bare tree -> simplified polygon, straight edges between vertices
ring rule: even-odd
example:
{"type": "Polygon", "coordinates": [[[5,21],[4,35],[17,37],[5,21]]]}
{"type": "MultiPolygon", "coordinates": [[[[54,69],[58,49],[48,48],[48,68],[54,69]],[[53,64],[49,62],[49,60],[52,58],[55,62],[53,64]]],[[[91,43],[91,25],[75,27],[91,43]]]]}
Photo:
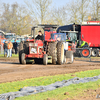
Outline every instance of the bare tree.
{"type": "Polygon", "coordinates": [[[65,24],[67,20],[65,19],[67,19],[67,15],[65,6],[57,8],[54,9],[54,8],[50,11],[52,12],[48,21],[50,23],[61,25],[64,25],[65,24]]]}
{"type": "Polygon", "coordinates": [[[79,7],[78,3],[73,0],[71,1],[70,2],[67,6],[66,8],[67,12],[67,16],[69,16],[67,18],[69,23],[79,23],[80,22],[79,15],[80,15],[79,12],[79,7]]]}
{"type": "Polygon", "coordinates": [[[70,4],[66,4],[67,6],[67,10],[68,14],[69,18],[68,16],[69,24],[71,22],[76,23],[80,23],[87,20],[88,18],[88,17],[90,10],[89,11],[90,4],[90,0],[72,0],[68,3],[70,4]]]}
{"type": "Polygon", "coordinates": [[[48,19],[49,14],[50,15],[49,11],[49,7],[51,4],[52,0],[31,0],[31,2],[27,1],[25,1],[26,4],[29,10],[30,14],[32,14],[35,21],[36,19],[38,22],[39,23],[45,23],[45,20],[48,19]]]}
{"type": "Polygon", "coordinates": [[[91,3],[92,1],[91,8],[91,16],[92,20],[99,20],[100,22],[100,0],[92,0],[91,3]]]}
{"type": "Polygon", "coordinates": [[[89,9],[90,7],[91,0],[81,0],[80,3],[81,4],[79,8],[80,10],[81,17],[80,18],[82,22],[88,19],[88,15],[90,11],[89,9]]]}
{"type": "Polygon", "coordinates": [[[3,7],[3,11],[1,19],[1,27],[4,31],[9,32],[15,32],[17,34],[22,35],[20,34],[24,34],[28,33],[26,34],[32,33],[30,31],[30,27],[32,27],[33,21],[33,20],[30,15],[27,14],[25,7],[21,5],[21,6],[16,3],[15,3],[10,6],[9,4],[5,4],[4,2],[3,7]]]}

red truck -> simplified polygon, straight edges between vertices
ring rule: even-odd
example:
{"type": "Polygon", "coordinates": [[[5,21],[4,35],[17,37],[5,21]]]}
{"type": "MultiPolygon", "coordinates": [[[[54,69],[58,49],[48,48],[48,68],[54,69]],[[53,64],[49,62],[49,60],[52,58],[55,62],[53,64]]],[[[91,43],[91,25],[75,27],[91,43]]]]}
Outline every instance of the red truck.
{"type": "Polygon", "coordinates": [[[81,26],[81,40],[84,41],[88,42],[89,43],[89,47],[92,48],[92,53],[91,51],[92,56],[98,56],[99,55],[100,45],[100,21],[90,21],[86,22],[83,22],[81,26]]]}
{"type": "Polygon", "coordinates": [[[66,32],[66,35],[70,36],[71,40],[71,41],[76,40],[78,44],[77,48],[79,53],[80,53],[81,56],[85,57],[89,57],[90,55],[94,56],[98,56],[99,55],[100,45],[100,37],[99,39],[100,35],[100,21],[89,21],[85,22],[82,22],[82,24],[74,24],[76,23],[72,24],[63,26],[60,26],[57,30],[57,32],[66,32]],[[77,36],[77,37],[75,40],[74,37],[76,34],[77,36]],[[90,49],[91,47],[91,51],[90,49]]]}

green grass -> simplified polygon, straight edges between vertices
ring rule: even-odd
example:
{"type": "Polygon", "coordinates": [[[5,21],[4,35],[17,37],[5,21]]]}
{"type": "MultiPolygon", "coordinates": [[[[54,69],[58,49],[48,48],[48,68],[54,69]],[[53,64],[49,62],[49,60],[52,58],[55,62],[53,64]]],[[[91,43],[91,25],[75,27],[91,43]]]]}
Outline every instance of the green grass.
{"type": "MultiPolygon", "coordinates": [[[[92,70],[88,71],[84,71],[83,73],[83,71],[75,73],[69,74],[59,75],[53,76],[49,76],[41,77],[37,78],[27,79],[23,81],[11,82],[5,83],[1,83],[0,86],[0,94],[9,92],[13,92],[17,91],[21,88],[29,86],[43,86],[48,85],[52,83],[55,83],[57,81],[67,80],[72,78],[75,77],[81,77],[79,78],[87,77],[91,77],[96,76],[100,74],[100,70],[92,70]]],[[[78,95],[80,92],[81,94],[83,90],[91,88],[89,89],[95,89],[99,87],[100,85],[100,80],[97,80],[99,81],[86,83],[74,84],[69,86],[56,89],[56,90],[44,92],[45,93],[34,94],[36,95],[27,96],[19,98],[16,98],[16,100],[43,100],[47,98],[52,98],[53,100],[53,98],[57,100],[61,100],[69,98],[73,98],[71,97],[78,95]],[[70,94],[66,96],[65,97],[64,93],[67,92],[70,94]]]]}
{"type": "MultiPolygon", "coordinates": [[[[18,58],[18,54],[12,54],[12,57],[10,58],[18,58]]],[[[5,59],[7,57],[4,57],[4,54],[0,54],[0,58],[4,58],[5,59]]]]}

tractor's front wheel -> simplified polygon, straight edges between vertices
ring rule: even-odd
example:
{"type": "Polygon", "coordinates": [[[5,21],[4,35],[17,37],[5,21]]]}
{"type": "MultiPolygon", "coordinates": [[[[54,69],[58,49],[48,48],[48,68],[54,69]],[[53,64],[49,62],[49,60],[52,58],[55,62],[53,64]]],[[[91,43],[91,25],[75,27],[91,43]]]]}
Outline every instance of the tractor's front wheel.
{"type": "Polygon", "coordinates": [[[43,60],[43,64],[46,65],[47,65],[48,61],[48,55],[46,54],[44,54],[43,60]]]}
{"type": "Polygon", "coordinates": [[[70,63],[71,65],[74,61],[74,57],[73,52],[70,59],[70,63]]]}
{"type": "Polygon", "coordinates": [[[22,53],[21,56],[21,60],[22,64],[24,64],[25,66],[26,62],[25,57],[25,53],[22,53]]]}
{"type": "Polygon", "coordinates": [[[74,56],[73,51],[66,51],[66,61],[67,59],[66,63],[68,64],[72,64],[74,61],[74,56]]]}
{"type": "Polygon", "coordinates": [[[24,51],[23,44],[23,42],[20,42],[19,47],[19,61],[21,65],[22,63],[21,56],[24,51]]]}

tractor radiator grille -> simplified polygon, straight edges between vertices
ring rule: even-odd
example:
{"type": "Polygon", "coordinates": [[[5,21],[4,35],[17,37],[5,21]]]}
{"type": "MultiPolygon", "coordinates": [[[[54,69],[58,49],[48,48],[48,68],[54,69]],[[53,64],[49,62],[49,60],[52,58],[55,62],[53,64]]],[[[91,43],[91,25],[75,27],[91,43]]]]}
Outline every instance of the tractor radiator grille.
{"type": "Polygon", "coordinates": [[[30,47],[30,54],[37,54],[37,47],[30,47]]]}

